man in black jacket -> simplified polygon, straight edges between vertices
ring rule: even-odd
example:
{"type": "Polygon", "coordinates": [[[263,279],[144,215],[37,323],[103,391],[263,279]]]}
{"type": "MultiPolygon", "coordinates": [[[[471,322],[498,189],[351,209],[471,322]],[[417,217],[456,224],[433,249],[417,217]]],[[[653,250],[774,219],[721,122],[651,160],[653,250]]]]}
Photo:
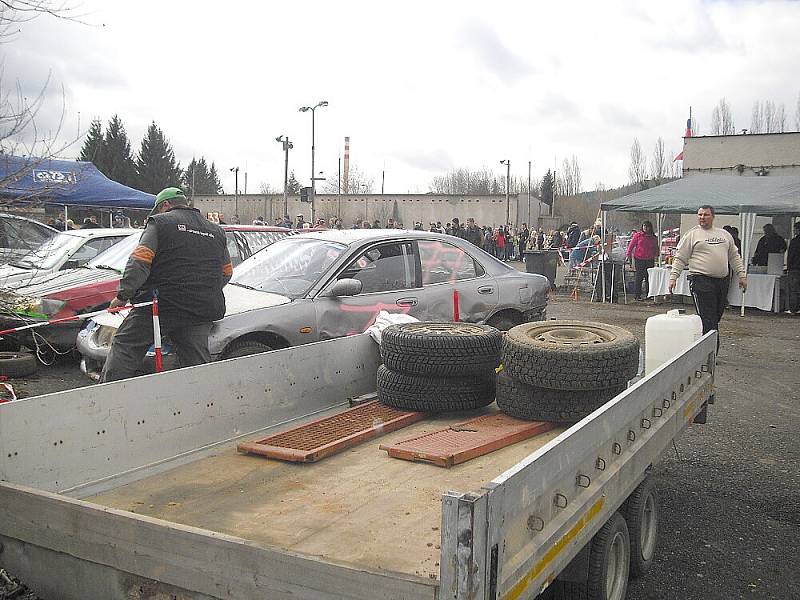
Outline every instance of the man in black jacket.
{"type": "MultiPolygon", "coordinates": [[[[224,286],[232,276],[232,266],[223,229],[203,218],[198,210],[189,207],[182,189],[171,187],[159,193],[139,243],[127,263],[117,296],[111,303],[110,308],[150,301],[157,294],[161,332],[169,336],[177,351],[180,367],[209,363],[208,336],[213,321],[223,318],[225,311],[224,286]]],[[[101,382],[113,381],[134,376],[139,369],[144,355],[154,339],[152,308],[148,306],[132,309],[117,331],[101,376],[101,382]]]]}
{"type": "Polygon", "coordinates": [[[800,314],[800,221],[794,222],[794,236],[790,241],[787,254],[787,286],[788,290],[787,305],[788,311],[796,314],[800,314]]]}

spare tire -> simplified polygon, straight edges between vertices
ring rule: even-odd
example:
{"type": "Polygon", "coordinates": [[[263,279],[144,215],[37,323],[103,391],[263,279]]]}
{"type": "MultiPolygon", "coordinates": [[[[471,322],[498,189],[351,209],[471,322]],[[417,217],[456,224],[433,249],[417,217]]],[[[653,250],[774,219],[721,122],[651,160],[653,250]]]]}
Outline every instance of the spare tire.
{"type": "Polygon", "coordinates": [[[566,390],[554,390],[528,385],[515,379],[504,372],[498,375],[497,381],[496,398],[498,407],[510,416],[526,420],[552,422],[570,424],[579,421],[626,389],[625,385],[607,389],[574,391],[566,390]]]}
{"type": "Polygon", "coordinates": [[[380,365],[377,374],[377,395],[379,400],[386,405],[401,409],[426,412],[446,412],[473,409],[489,405],[494,401],[495,391],[495,377],[464,378],[466,377],[451,378],[431,377],[401,373],[390,370],[384,365],[380,365]]]}
{"type": "Polygon", "coordinates": [[[555,390],[598,390],[623,386],[638,373],[639,342],[630,332],[622,328],[602,323],[578,321],[548,321],[522,324],[510,330],[504,340],[502,363],[509,374],[528,385],[555,390]]]}
{"type": "Polygon", "coordinates": [[[9,378],[15,378],[24,377],[35,373],[38,369],[38,362],[33,354],[25,352],[0,352],[0,376],[5,376],[9,378]]]}
{"type": "Polygon", "coordinates": [[[486,375],[490,376],[499,363],[502,346],[502,335],[500,331],[491,326],[466,323],[448,323],[419,322],[390,326],[382,332],[381,353],[383,361],[389,369],[400,373],[446,377],[486,375]]]}

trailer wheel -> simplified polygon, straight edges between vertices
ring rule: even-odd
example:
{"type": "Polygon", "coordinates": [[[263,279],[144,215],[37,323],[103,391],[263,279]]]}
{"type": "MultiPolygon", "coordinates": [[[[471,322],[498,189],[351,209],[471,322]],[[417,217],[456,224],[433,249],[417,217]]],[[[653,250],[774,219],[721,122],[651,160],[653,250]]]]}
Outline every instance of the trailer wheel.
{"type": "Polygon", "coordinates": [[[426,412],[443,412],[473,409],[486,406],[494,401],[495,391],[494,377],[467,378],[463,377],[449,378],[412,375],[392,371],[384,365],[380,365],[377,374],[377,398],[386,405],[401,409],[426,412]]]}
{"type": "Polygon", "coordinates": [[[577,321],[549,321],[522,324],[510,330],[504,340],[502,362],[505,368],[511,375],[527,384],[549,389],[588,390],[604,389],[624,385],[637,374],[639,353],[639,342],[632,334],[623,328],[601,323],[577,321]]]}
{"type": "Polygon", "coordinates": [[[621,510],[626,520],[630,535],[631,557],[630,572],[632,577],[638,577],[646,573],[652,566],[656,552],[659,514],[659,501],[656,484],[652,478],[648,477],[641,483],[625,502],[621,510]]]}
{"type": "Polygon", "coordinates": [[[625,520],[619,512],[615,512],[592,539],[589,560],[589,570],[587,580],[587,600],[624,600],[626,596],[630,561],[630,539],[628,530],[625,520]]]}
{"type": "Polygon", "coordinates": [[[34,355],[26,352],[0,352],[0,376],[5,376],[9,378],[17,378],[29,376],[38,370],[38,363],[34,355]]]}
{"type": "Polygon", "coordinates": [[[222,357],[223,360],[227,359],[236,358],[267,352],[273,350],[273,348],[264,343],[252,340],[240,340],[232,343],[225,351],[222,357]]]}
{"type": "Polygon", "coordinates": [[[387,367],[394,371],[408,374],[446,377],[473,376],[478,373],[491,373],[499,364],[502,345],[502,334],[496,329],[487,325],[481,325],[466,323],[435,323],[419,322],[392,326],[383,331],[381,345],[381,356],[387,367]]]}
{"type": "Polygon", "coordinates": [[[578,391],[545,389],[523,383],[503,372],[498,375],[496,395],[498,407],[510,416],[526,420],[555,422],[560,423],[574,423],[580,420],[613,398],[626,388],[625,386],[596,390],[582,390],[578,391]]]}

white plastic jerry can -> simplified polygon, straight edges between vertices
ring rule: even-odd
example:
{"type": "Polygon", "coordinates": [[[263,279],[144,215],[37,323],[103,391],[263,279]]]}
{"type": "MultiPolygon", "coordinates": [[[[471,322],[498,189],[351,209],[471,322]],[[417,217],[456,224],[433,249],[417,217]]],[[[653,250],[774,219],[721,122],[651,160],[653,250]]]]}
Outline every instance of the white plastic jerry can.
{"type": "Polygon", "coordinates": [[[695,342],[702,337],[702,321],[699,315],[691,315],[683,314],[683,310],[675,309],[666,313],[653,316],[647,319],[645,330],[645,376],[689,347],[695,342]]]}

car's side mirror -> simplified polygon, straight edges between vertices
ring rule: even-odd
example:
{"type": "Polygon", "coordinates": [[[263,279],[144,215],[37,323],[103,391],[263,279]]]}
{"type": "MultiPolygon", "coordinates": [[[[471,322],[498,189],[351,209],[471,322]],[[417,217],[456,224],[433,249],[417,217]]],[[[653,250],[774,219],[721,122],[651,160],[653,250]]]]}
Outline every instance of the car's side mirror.
{"type": "Polygon", "coordinates": [[[323,294],[323,296],[330,297],[345,297],[358,295],[362,289],[362,282],[356,279],[344,278],[339,280],[323,294]]]}

